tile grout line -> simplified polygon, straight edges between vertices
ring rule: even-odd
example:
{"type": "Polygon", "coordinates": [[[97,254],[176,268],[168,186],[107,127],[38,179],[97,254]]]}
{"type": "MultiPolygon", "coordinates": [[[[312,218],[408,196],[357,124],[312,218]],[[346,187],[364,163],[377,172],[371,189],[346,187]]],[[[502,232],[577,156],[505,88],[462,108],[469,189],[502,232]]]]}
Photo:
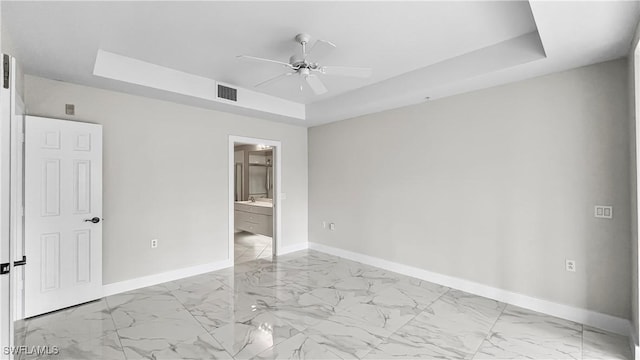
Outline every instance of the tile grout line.
{"type": "MultiPolygon", "coordinates": [[[[378,345],[382,344],[392,336],[397,333],[408,324],[415,319],[424,312],[428,308],[448,293],[450,292],[451,288],[445,287],[448,289],[438,296],[433,300],[427,304],[425,308],[419,312],[397,329],[383,339],[383,341],[378,345]]],[[[377,349],[372,348],[363,355],[361,359],[366,357],[368,355],[373,351],[377,349]]],[[[359,304],[356,303],[342,310],[345,311],[359,304]]],[[[383,289],[386,290],[394,284],[391,284],[387,287],[383,289]]]]}
{"type": "MultiPolygon", "coordinates": [[[[336,312],[337,307],[323,299],[310,293],[313,291],[308,291],[300,295],[308,295],[318,300],[323,304],[330,306],[334,312],[333,316],[337,315],[359,304],[358,303],[350,305],[336,312]]],[[[331,349],[319,343],[311,338],[305,331],[310,328],[314,325],[309,325],[300,330],[299,329],[299,333],[311,340],[315,342],[324,349],[338,358],[342,359],[339,355],[335,354],[331,349]]],[[[276,344],[274,344],[270,347],[264,350],[263,352],[273,348],[278,345],[286,341],[287,340],[283,340],[276,344]]],[[[327,318],[321,319],[315,324],[316,325],[329,319],[327,318]]],[[[332,286],[339,280],[332,281],[332,286]]],[[[286,262],[294,259],[284,260],[286,262]]],[[[283,319],[287,323],[289,322],[283,319]]],[[[277,316],[272,313],[272,315],[277,316]]]]}
{"type": "Polygon", "coordinates": [[[580,324],[581,326],[581,349],[580,355],[581,353],[580,359],[584,359],[584,324],[580,324]]]}
{"type": "Polygon", "coordinates": [[[234,259],[237,264],[238,260],[244,257],[250,250],[254,250],[260,248],[262,246],[264,246],[260,252],[256,255],[252,255],[250,260],[245,260],[238,263],[244,263],[250,261],[256,260],[262,258],[261,256],[264,252],[264,251],[273,246],[271,245],[266,244],[264,245],[256,244],[252,244],[252,246],[250,247],[241,244],[236,244],[234,241],[234,259]],[[239,256],[235,255],[235,248],[238,248],[238,245],[239,245],[246,248],[239,256]],[[259,245],[261,246],[255,246],[259,245]]]}
{"type": "Polygon", "coordinates": [[[118,341],[121,347],[121,350],[125,359],[128,360],[128,355],[127,357],[125,350],[124,352],[124,347],[116,324],[112,314],[112,309],[110,305],[108,304],[107,297],[103,298],[109,312],[109,316],[112,321],[118,341]]]}
{"type": "MultiPolygon", "coordinates": [[[[25,322],[25,326],[23,340],[23,344],[21,345],[26,345],[27,341],[26,341],[29,329],[30,323],[30,321],[25,319],[21,320],[25,322]]],[[[17,360],[21,360],[25,359],[24,355],[21,353],[20,353],[17,358],[17,360]]],[[[15,333],[15,328],[14,331],[15,333]]]]}
{"type": "MultiPolygon", "coordinates": [[[[213,339],[215,340],[218,345],[220,345],[222,350],[226,353],[232,358],[235,359],[233,355],[229,353],[215,336],[205,328],[203,324],[196,318],[195,317],[182,301],[176,297],[171,289],[164,287],[168,290],[167,291],[179,304],[183,306],[183,308],[191,317],[202,329],[206,333],[213,339]]],[[[227,286],[225,284],[221,282],[224,288],[225,287],[227,286]]],[[[231,291],[233,291],[233,288],[230,288],[231,291]]]]}
{"type": "MultiPolygon", "coordinates": [[[[317,299],[318,299],[324,303],[333,307],[333,308],[337,307],[332,304],[327,302],[318,296],[314,295],[310,291],[305,294],[307,294],[317,299]]],[[[341,312],[349,309],[359,304],[360,303],[355,303],[344,308],[341,312]]],[[[383,285],[383,290],[387,290],[389,288],[394,284],[383,285]]],[[[372,266],[361,263],[355,262],[355,263],[366,266],[370,267],[372,266]]],[[[335,285],[335,282],[341,281],[338,279],[333,281],[331,286],[335,285]]],[[[330,287],[324,286],[320,288],[332,288],[330,287]]],[[[342,260],[346,260],[345,259],[337,257],[342,260]]],[[[377,270],[378,268],[373,267],[377,270]]],[[[286,260],[284,261],[288,261],[290,260],[286,260]]],[[[401,275],[403,274],[398,274],[401,275]]]]}
{"type": "MultiPolygon", "coordinates": [[[[305,332],[310,326],[304,326],[299,330],[288,320],[279,316],[269,307],[264,311],[274,317],[285,323],[292,328],[296,330],[300,334],[312,340],[305,332]]],[[[291,338],[287,338],[273,344],[267,348],[252,356],[251,359],[255,359],[262,353],[274,348],[290,339],[291,338]]],[[[311,292],[307,292],[300,295],[308,294],[313,297],[315,297],[309,293],[311,292]]],[[[278,299],[276,297],[276,304],[273,306],[277,306],[278,299]]],[[[258,260],[261,258],[257,258],[250,261],[258,260]]],[[[236,359],[236,357],[232,356],[233,359],[236,359]]],[[[322,301],[322,299],[316,298],[318,299],[322,301]]],[[[332,304],[326,304],[330,306],[332,304]]],[[[318,322],[323,321],[322,319],[318,322]]]]}
{"type": "Polygon", "coordinates": [[[506,309],[509,304],[508,303],[500,302],[505,305],[502,309],[500,313],[496,318],[492,325],[489,329],[487,334],[480,344],[478,346],[470,359],[475,359],[479,350],[481,349],[484,342],[488,340],[492,333],[492,331],[495,326],[499,320],[503,315],[506,309]]]}
{"type": "Polygon", "coordinates": [[[266,250],[267,246],[265,245],[264,247],[256,257],[256,259],[261,258],[261,256],[264,252],[266,250]]]}

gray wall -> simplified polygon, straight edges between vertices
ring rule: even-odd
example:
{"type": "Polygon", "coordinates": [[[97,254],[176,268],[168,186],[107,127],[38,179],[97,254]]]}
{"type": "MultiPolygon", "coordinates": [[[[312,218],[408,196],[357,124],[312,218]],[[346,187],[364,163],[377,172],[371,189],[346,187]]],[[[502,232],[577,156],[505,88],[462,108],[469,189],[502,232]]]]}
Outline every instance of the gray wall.
{"type": "Polygon", "coordinates": [[[309,240],[315,242],[481,283],[543,299],[626,318],[630,317],[630,207],[627,67],[624,59],[564,72],[312,128],[309,132],[309,240]],[[614,220],[594,219],[594,204],[614,205],[614,220]],[[565,272],[565,259],[577,260],[577,273],[565,272]],[[336,231],[321,228],[322,220],[336,222],[336,231]]]}
{"type": "Polygon", "coordinates": [[[282,190],[288,197],[282,201],[282,247],[307,241],[307,168],[307,128],[299,127],[119,93],[27,76],[26,81],[26,101],[28,114],[104,124],[104,206],[103,279],[106,284],[162,272],[227,259],[228,241],[228,135],[238,135],[282,141],[282,190]],[[66,102],[76,104],[76,116],[70,117],[63,114],[66,102]],[[151,250],[149,243],[152,238],[159,238],[159,247],[151,250]]]}

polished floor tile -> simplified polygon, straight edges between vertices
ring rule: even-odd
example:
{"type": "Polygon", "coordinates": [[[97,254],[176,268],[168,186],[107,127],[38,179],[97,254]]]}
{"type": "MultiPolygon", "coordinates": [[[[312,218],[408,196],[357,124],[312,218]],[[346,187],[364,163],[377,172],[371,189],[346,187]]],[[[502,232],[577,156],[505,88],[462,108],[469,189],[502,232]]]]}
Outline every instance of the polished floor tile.
{"type": "Polygon", "coordinates": [[[503,311],[505,304],[489,299],[454,290],[450,290],[434,302],[405,326],[401,327],[384,342],[378,346],[366,357],[373,359],[402,358],[431,358],[464,359],[471,358],[485,338],[494,323],[503,311]]]}
{"type": "Polygon", "coordinates": [[[632,358],[629,342],[627,337],[609,333],[585,325],[583,328],[583,359],[602,360],[606,359],[613,360],[624,360],[632,358]]]}
{"type": "Polygon", "coordinates": [[[267,311],[256,312],[254,317],[240,322],[235,322],[224,326],[214,330],[212,334],[224,347],[227,352],[237,359],[249,359],[263,351],[292,337],[301,332],[286,321],[267,311]]]}
{"type": "Polygon", "coordinates": [[[217,341],[192,317],[186,315],[181,318],[165,319],[145,321],[137,325],[123,329],[117,331],[125,354],[127,359],[230,359],[231,357],[217,341]]]}
{"type": "Polygon", "coordinates": [[[273,359],[307,359],[330,360],[341,359],[339,356],[332,352],[326,347],[319,344],[312,340],[307,336],[303,334],[298,334],[268,349],[257,355],[254,359],[260,360],[273,359]]]}
{"type": "Polygon", "coordinates": [[[237,264],[262,258],[268,259],[272,259],[272,238],[262,235],[245,232],[236,232],[234,236],[234,262],[237,264]]]}
{"type": "Polygon", "coordinates": [[[583,328],[581,324],[508,305],[491,330],[491,332],[476,354],[475,359],[518,359],[522,358],[573,359],[582,359],[583,328]]]}
{"type": "MultiPolygon", "coordinates": [[[[628,338],[571,322],[319,252],[306,250],[276,258],[270,256],[237,263],[235,267],[110,296],[104,299],[16,323],[16,345],[59,347],[60,353],[48,359],[402,359],[411,358],[432,359],[631,359],[628,338]]],[[[243,237],[236,250],[247,251],[250,239],[243,237]]],[[[18,359],[31,359],[35,356],[19,356],[18,359]]]]}
{"type": "MultiPolygon", "coordinates": [[[[111,315],[104,299],[93,302],[23,321],[18,322],[25,336],[21,339],[16,339],[17,345],[36,346],[45,346],[52,351],[56,348],[60,352],[48,358],[71,359],[126,359],[111,315]]],[[[34,354],[18,358],[27,359],[40,358],[34,354]]]]}

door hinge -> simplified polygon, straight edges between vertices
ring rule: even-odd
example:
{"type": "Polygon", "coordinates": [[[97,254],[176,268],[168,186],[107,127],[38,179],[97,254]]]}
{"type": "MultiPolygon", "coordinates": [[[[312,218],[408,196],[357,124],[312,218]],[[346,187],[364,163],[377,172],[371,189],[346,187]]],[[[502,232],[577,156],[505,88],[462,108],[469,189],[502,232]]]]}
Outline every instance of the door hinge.
{"type": "Polygon", "coordinates": [[[25,135],[24,133],[20,133],[19,136],[19,141],[22,143],[26,142],[25,141],[25,135]]]}
{"type": "Polygon", "coordinates": [[[10,59],[9,55],[4,54],[6,55],[3,55],[3,86],[5,89],[9,89],[10,70],[10,59]]]}
{"type": "Polygon", "coordinates": [[[10,263],[4,263],[0,264],[0,275],[2,275],[10,273],[10,263]]]}
{"type": "Polygon", "coordinates": [[[22,260],[16,261],[14,261],[14,267],[26,265],[26,257],[27,256],[23,255],[22,260]]]}

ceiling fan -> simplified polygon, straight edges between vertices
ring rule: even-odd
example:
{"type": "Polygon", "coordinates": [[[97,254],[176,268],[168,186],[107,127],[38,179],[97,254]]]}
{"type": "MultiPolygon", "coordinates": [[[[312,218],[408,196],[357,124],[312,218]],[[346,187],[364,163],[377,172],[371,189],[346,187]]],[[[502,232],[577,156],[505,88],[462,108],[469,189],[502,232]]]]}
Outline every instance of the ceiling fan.
{"type": "Polygon", "coordinates": [[[291,56],[288,63],[281,61],[269,59],[246,55],[239,55],[237,58],[279,64],[289,69],[289,71],[259,83],[254,86],[257,87],[268,85],[284,79],[294,75],[298,75],[301,82],[300,88],[302,91],[302,84],[306,83],[317,96],[328,91],[326,87],[318,75],[331,75],[364,78],[370,77],[373,69],[362,67],[328,66],[320,65],[317,61],[324,57],[336,47],[333,43],[323,40],[317,40],[307,53],[307,49],[311,36],[307,34],[302,33],[295,36],[295,41],[302,45],[301,53],[296,55],[291,56]]]}

